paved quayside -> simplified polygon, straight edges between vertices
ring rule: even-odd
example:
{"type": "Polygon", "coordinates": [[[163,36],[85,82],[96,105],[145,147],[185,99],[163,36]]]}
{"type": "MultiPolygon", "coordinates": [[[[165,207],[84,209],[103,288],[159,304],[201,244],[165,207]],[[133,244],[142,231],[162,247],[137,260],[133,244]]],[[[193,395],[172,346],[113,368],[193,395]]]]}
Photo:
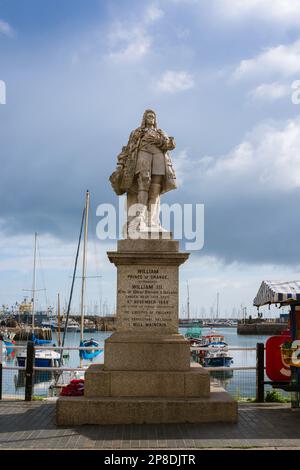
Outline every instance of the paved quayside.
{"type": "Polygon", "coordinates": [[[86,425],[78,427],[56,427],[55,422],[55,401],[48,400],[41,402],[32,402],[0,401],[0,449],[149,449],[173,449],[228,448],[300,448],[300,410],[291,411],[290,404],[239,404],[239,423],[173,424],[113,425],[86,425]]]}

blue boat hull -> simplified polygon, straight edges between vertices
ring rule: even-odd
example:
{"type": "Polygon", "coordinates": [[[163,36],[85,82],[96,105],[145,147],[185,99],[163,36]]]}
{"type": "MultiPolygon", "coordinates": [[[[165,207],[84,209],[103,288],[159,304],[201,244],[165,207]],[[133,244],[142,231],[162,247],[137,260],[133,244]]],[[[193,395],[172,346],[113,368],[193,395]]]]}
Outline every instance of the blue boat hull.
{"type": "Polygon", "coordinates": [[[31,339],[34,343],[36,345],[43,345],[52,343],[52,340],[48,340],[40,339],[36,338],[33,334],[31,339]]]}
{"type": "MultiPolygon", "coordinates": [[[[52,367],[51,360],[52,359],[35,359],[35,367],[52,367]]],[[[26,359],[24,358],[17,358],[18,366],[21,367],[25,367],[26,359]]]]}
{"type": "MultiPolygon", "coordinates": [[[[81,359],[91,359],[97,356],[103,352],[105,350],[103,349],[99,349],[95,350],[90,350],[84,351],[86,350],[80,350],[79,353],[81,359]]],[[[88,340],[82,341],[80,343],[80,347],[93,347],[97,348],[99,347],[99,343],[96,341],[92,339],[88,340]]]]}
{"type": "Polygon", "coordinates": [[[208,367],[230,367],[230,366],[232,362],[232,358],[228,357],[218,357],[216,358],[205,358],[205,366],[208,367]]]}

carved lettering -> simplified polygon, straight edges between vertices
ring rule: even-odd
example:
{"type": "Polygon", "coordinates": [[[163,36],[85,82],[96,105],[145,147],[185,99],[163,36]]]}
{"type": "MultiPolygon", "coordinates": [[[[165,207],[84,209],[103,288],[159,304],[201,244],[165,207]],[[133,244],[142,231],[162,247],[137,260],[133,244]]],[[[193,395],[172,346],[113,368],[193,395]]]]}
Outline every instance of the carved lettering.
{"type": "Polygon", "coordinates": [[[164,333],[168,332],[173,333],[178,332],[178,281],[176,268],[165,266],[161,266],[156,268],[150,267],[129,266],[119,267],[118,290],[118,325],[117,327],[119,331],[142,330],[151,330],[164,333]]]}

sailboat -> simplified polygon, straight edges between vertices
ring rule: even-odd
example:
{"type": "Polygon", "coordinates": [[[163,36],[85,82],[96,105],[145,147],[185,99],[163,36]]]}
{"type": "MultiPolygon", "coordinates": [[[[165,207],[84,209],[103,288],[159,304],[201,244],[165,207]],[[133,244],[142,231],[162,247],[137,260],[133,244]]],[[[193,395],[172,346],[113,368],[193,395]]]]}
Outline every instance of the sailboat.
{"type": "Polygon", "coordinates": [[[202,326],[200,321],[197,323],[190,323],[190,302],[189,285],[188,281],[186,281],[187,287],[187,302],[186,306],[187,318],[187,323],[188,329],[186,333],[185,332],[185,337],[189,340],[191,345],[200,345],[202,342],[202,331],[201,326],[202,326]]]}
{"type": "MultiPolygon", "coordinates": [[[[63,357],[63,350],[65,343],[66,333],[68,326],[69,317],[70,313],[77,268],[79,254],[81,242],[83,227],[84,225],[84,240],[83,259],[82,274],[81,297],[81,317],[80,340],[80,348],[93,348],[91,349],[81,349],[79,353],[80,359],[80,367],[83,368],[82,359],[92,359],[102,353],[105,349],[95,349],[99,347],[99,343],[92,338],[88,340],[84,340],[83,334],[84,330],[84,301],[86,278],[86,259],[88,227],[89,197],[89,191],[86,192],[85,204],[82,215],[81,223],[73,272],[72,281],[68,304],[64,331],[61,348],[61,353],[60,364],[62,363],[63,357]]],[[[82,370],[81,373],[76,372],[76,378],[82,377],[82,370]]],[[[64,376],[60,375],[55,386],[59,386],[59,379],[64,376]]]]}
{"type": "MultiPolygon", "coordinates": [[[[84,215],[84,233],[83,256],[82,274],[81,297],[81,314],[80,337],[80,347],[93,348],[99,348],[99,343],[92,338],[88,340],[84,340],[83,336],[84,330],[84,304],[85,292],[86,280],[87,248],[88,230],[88,226],[89,204],[90,198],[89,191],[86,192],[84,215]]],[[[82,367],[82,359],[92,359],[102,353],[104,349],[88,349],[86,350],[82,349],[79,351],[80,359],[80,364],[82,367]]]]}
{"type": "MultiPolygon", "coordinates": [[[[35,349],[35,367],[54,367],[57,365],[60,358],[60,354],[53,350],[41,349],[41,350],[35,349]]],[[[36,283],[36,262],[37,240],[37,234],[35,231],[34,256],[33,281],[32,296],[32,341],[37,345],[43,345],[52,342],[48,340],[40,340],[34,336],[34,330],[35,301],[36,283]]],[[[24,367],[26,362],[27,352],[25,351],[20,351],[16,356],[17,362],[19,367],[24,367]]]]}

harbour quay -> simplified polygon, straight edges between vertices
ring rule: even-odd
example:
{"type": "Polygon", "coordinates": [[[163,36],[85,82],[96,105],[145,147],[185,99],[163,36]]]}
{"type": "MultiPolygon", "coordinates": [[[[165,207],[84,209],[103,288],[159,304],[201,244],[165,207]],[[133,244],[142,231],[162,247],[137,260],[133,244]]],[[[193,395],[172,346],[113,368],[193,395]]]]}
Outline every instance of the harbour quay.
{"type": "Polygon", "coordinates": [[[94,425],[57,427],[55,423],[55,400],[25,402],[6,401],[0,401],[0,450],[65,450],[119,450],[126,451],[141,450],[145,451],[182,450],[190,451],[219,449],[256,450],[266,449],[271,450],[300,450],[300,414],[291,412],[289,405],[276,403],[271,404],[245,403],[239,405],[238,422],[234,423],[163,424],[94,425]]]}
{"type": "Polygon", "coordinates": [[[288,329],[288,324],[289,323],[272,319],[268,321],[257,319],[248,319],[245,321],[239,321],[237,325],[237,334],[244,335],[258,335],[256,336],[265,335],[281,335],[284,331],[288,329]]]}

